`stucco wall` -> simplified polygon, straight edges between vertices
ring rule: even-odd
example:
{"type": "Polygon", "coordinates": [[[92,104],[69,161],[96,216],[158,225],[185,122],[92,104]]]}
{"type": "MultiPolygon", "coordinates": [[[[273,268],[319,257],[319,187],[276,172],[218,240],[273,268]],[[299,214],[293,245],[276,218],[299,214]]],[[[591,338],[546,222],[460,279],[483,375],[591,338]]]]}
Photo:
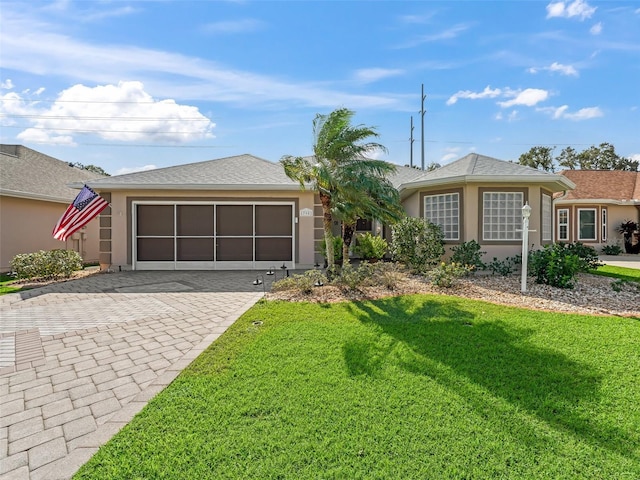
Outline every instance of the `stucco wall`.
{"type": "Polygon", "coordinates": [[[132,201],[147,200],[167,200],[174,201],[178,200],[221,201],[227,200],[250,201],[260,201],[295,200],[297,204],[295,214],[297,219],[296,230],[296,268],[312,268],[314,264],[314,216],[300,216],[300,210],[307,209],[314,210],[314,197],[313,192],[296,190],[279,192],[265,191],[220,191],[216,192],[204,191],[139,191],[117,191],[111,192],[111,236],[109,240],[111,248],[111,267],[131,268],[132,259],[131,252],[131,235],[132,201]]]}
{"type": "Polygon", "coordinates": [[[69,204],[57,203],[4,196],[0,196],[0,271],[5,272],[10,270],[10,262],[15,255],[21,253],[30,253],[42,250],[65,249],[78,251],[85,262],[98,262],[98,220],[94,219],[76,235],[64,242],[59,241],[53,238],[52,231],[55,225],[69,204]]]}

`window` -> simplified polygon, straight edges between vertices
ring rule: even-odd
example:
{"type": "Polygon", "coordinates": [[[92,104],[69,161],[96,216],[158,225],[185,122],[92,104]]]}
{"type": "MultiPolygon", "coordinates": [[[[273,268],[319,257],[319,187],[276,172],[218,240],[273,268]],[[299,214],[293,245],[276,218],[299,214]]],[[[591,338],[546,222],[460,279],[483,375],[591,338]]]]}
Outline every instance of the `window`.
{"type": "Polygon", "coordinates": [[[578,209],[578,240],[585,240],[596,241],[596,211],[595,207],[590,209],[578,209]]]}
{"type": "Polygon", "coordinates": [[[558,231],[557,235],[559,241],[569,241],[569,209],[558,209],[558,231]]]}
{"type": "Polygon", "coordinates": [[[459,240],[460,236],[459,223],[459,193],[446,193],[448,194],[429,195],[424,197],[424,218],[430,222],[441,226],[445,240],[459,240]]]}
{"type": "Polygon", "coordinates": [[[543,241],[552,241],[552,203],[550,195],[543,194],[542,197],[542,237],[541,237],[543,241]]]}
{"type": "Polygon", "coordinates": [[[521,240],[521,232],[515,231],[522,228],[522,207],[524,203],[524,196],[523,192],[483,192],[483,232],[482,236],[483,240],[521,240]]]}
{"type": "Polygon", "coordinates": [[[607,239],[607,210],[608,209],[604,208],[601,211],[601,241],[606,243],[607,239]]]}

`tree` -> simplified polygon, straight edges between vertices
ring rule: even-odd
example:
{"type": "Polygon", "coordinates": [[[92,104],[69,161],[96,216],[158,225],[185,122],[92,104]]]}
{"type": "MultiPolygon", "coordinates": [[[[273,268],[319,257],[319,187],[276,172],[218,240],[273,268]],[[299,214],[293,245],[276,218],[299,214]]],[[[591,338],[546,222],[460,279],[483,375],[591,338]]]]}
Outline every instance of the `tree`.
{"type": "MultiPolygon", "coordinates": [[[[327,252],[328,269],[332,272],[334,265],[334,256],[332,236],[332,213],[337,192],[345,192],[349,186],[344,180],[374,175],[382,177],[389,171],[389,164],[383,161],[367,158],[366,155],[376,151],[386,151],[384,145],[366,140],[372,137],[379,137],[375,128],[360,125],[352,126],[351,121],[355,112],[345,108],[340,108],[327,115],[317,114],[313,122],[314,149],[314,157],[303,157],[283,156],[280,161],[287,176],[293,180],[298,181],[303,189],[308,186],[318,193],[323,211],[323,226],[327,252]]],[[[344,199],[352,198],[348,195],[343,194],[344,199]]]]}
{"type": "Polygon", "coordinates": [[[554,161],[552,154],[555,147],[536,146],[531,148],[528,152],[521,155],[518,161],[519,164],[533,168],[552,172],[554,169],[554,161]]]}
{"type": "Polygon", "coordinates": [[[548,171],[554,171],[556,166],[566,169],[601,170],[615,170],[640,171],[640,161],[622,157],[617,154],[613,145],[609,143],[605,142],[597,146],[592,146],[580,152],[569,146],[564,148],[554,160],[551,155],[553,148],[549,147],[539,146],[531,148],[528,152],[521,155],[519,159],[519,164],[548,171]]]}
{"type": "Polygon", "coordinates": [[[569,146],[563,149],[560,153],[556,159],[559,166],[564,168],[574,170],[578,165],[578,155],[575,149],[569,146]]]}
{"type": "Polygon", "coordinates": [[[111,176],[106,172],[101,168],[101,167],[93,165],[84,165],[78,162],[71,164],[73,166],[77,168],[95,173],[100,175],[107,176],[111,176]]]}
{"type": "MultiPolygon", "coordinates": [[[[355,176],[346,168],[341,174],[345,182],[334,198],[334,208],[335,216],[342,221],[342,233],[343,247],[342,262],[343,266],[349,263],[349,251],[355,232],[357,221],[361,219],[375,219],[387,223],[393,223],[401,219],[404,215],[398,191],[386,177],[372,173],[359,173],[355,176]]],[[[396,168],[392,165],[387,163],[387,173],[392,173],[396,168]]]]}

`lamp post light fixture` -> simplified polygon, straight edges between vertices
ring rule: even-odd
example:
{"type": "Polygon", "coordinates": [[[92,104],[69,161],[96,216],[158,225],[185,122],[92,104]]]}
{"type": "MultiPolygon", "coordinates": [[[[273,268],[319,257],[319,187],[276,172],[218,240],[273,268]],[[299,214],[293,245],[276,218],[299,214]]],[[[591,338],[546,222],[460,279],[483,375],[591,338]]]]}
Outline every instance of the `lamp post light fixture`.
{"type": "Polygon", "coordinates": [[[522,261],[521,284],[521,292],[524,293],[527,291],[528,249],[529,220],[531,213],[532,208],[529,205],[527,201],[522,208],[522,217],[523,221],[522,232],[522,261]]]}
{"type": "Polygon", "coordinates": [[[266,287],[264,283],[264,277],[261,275],[257,275],[256,279],[253,281],[253,285],[255,286],[262,285],[263,287],[263,296],[267,295],[266,294],[266,287]]]}

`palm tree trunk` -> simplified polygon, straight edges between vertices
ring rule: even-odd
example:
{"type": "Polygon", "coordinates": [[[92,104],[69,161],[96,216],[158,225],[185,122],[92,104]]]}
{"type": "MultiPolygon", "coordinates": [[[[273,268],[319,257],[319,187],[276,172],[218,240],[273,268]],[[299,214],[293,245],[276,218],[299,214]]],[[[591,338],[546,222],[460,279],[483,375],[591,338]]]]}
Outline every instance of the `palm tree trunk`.
{"type": "Polygon", "coordinates": [[[320,192],[319,195],[323,211],[323,225],[325,241],[326,244],[327,268],[329,272],[333,271],[335,260],[332,229],[331,198],[331,197],[324,193],[320,192]]]}
{"type": "Polygon", "coordinates": [[[352,242],[355,230],[355,223],[353,224],[347,223],[343,221],[342,226],[343,252],[343,258],[342,263],[343,267],[349,264],[349,254],[350,246],[352,242]]]}

